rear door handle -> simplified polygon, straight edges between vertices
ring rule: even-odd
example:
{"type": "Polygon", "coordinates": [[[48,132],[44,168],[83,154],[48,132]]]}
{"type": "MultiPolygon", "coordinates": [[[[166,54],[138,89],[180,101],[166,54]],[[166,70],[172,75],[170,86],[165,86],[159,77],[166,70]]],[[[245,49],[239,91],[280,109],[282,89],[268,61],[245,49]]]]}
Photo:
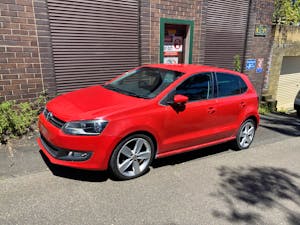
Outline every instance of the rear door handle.
{"type": "Polygon", "coordinates": [[[241,104],[240,102],[241,108],[245,108],[246,107],[246,103],[245,102],[241,102],[241,104]]]}
{"type": "Polygon", "coordinates": [[[208,113],[211,114],[215,113],[215,111],[216,111],[214,107],[209,107],[208,109],[208,113]]]}

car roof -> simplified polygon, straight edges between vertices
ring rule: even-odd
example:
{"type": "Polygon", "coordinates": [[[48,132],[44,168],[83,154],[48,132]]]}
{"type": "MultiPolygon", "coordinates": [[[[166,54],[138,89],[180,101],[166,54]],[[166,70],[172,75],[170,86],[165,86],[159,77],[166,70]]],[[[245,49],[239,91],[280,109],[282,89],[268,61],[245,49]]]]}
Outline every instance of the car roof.
{"type": "Polygon", "coordinates": [[[184,73],[193,73],[209,71],[224,72],[230,73],[237,74],[241,75],[242,74],[231,70],[210,66],[201,65],[197,64],[146,64],[148,65],[143,65],[147,67],[159,68],[178,71],[184,73]]]}

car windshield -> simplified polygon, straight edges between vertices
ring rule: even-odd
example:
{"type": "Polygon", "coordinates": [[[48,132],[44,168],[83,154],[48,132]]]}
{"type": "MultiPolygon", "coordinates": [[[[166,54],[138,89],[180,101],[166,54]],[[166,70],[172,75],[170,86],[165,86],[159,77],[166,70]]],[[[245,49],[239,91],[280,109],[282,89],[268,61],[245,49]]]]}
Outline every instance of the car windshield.
{"type": "Polygon", "coordinates": [[[141,98],[153,98],[159,94],[179,77],[184,73],[182,73],[177,71],[169,70],[159,68],[145,67],[144,67],[128,72],[127,73],[108,84],[104,86],[105,88],[124,94],[141,98]]]}

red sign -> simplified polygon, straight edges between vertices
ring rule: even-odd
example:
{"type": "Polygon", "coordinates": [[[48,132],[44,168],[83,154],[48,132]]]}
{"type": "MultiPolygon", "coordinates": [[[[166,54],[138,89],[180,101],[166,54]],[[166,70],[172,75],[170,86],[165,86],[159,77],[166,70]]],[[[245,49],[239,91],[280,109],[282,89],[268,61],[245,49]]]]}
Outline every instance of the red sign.
{"type": "Polygon", "coordinates": [[[164,56],[178,56],[179,55],[178,52],[164,52],[164,56]]]}

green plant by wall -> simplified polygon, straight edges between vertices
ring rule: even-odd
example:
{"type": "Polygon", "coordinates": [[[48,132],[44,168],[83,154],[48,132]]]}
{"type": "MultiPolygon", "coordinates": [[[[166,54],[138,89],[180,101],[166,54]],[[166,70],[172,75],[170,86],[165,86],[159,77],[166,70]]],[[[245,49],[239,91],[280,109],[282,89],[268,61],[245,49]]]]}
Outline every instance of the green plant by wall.
{"type": "Polygon", "coordinates": [[[27,102],[17,104],[15,101],[7,101],[0,103],[0,143],[6,143],[9,137],[21,136],[27,133],[31,129],[31,125],[37,120],[37,115],[42,109],[46,103],[47,99],[47,93],[42,93],[38,99],[31,103],[27,102]]]}
{"type": "Polygon", "coordinates": [[[266,105],[260,104],[259,109],[259,114],[264,115],[271,113],[271,109],[266,105]]]}
{"type": "Polygon", "coordinates": [[[8,137],[17,136],[23,135],[24,134],[28,132],[30,128],[30,125],[36,120],[37,114],[37,109],[33,109],[31,104],[27,102],[23,103],[17,104],[13,101],[7,101],[0,104],[0,135],[1,133],[0,141],[1,143],[5,142],[8,137]]]}
{"type": "Polygon", "coordinates": [[[238,54],[234,56],[234,71],[241,72],[241,63],[240,54],[239,56],[238,54]]]}
{"type": "Polygon", "coordinates": [[[275,7],[273,15],[273,23],[277,24],[290,25],[299,25],[300,23],[300,0],[293,0],[295,1],[289,0],[275,0],[275,7]]]}

